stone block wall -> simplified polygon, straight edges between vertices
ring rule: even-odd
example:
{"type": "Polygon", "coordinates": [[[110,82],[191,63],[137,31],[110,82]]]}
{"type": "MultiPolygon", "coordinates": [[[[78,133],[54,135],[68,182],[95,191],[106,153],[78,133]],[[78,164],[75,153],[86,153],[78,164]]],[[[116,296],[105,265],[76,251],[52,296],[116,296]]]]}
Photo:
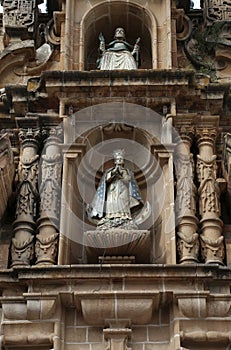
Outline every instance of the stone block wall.
{"type": "MultiPolygon", "coordinates": [[[[65,322],[63,325],[61,335],[61,342],[66,350],[102,350],[102,348],[106,342],[105,341],[103,333],[104,325],[95,327],[87,325],[79,311],[74,308],[66,309],[65,316],[65,322]]],[[[158,310],[153,316],[152,321],[146,325],[133,325],[131,338],[129,339],[128,346],[135,350],[154,350],[165,349],[171,344],[170,333],[170,328],[171,326],[169,316],[170,315],[168,307],[158,310]]]]}

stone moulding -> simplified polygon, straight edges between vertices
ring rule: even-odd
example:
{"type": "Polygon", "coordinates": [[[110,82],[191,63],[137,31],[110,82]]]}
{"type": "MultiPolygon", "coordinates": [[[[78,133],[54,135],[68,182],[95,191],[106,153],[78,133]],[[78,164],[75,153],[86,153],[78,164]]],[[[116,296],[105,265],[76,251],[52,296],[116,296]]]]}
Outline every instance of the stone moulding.
{"type": "Polygon", "coordinates": [[[231,306],[231,297],[224,294],[211,294],[205,291],[203,292],[182,294],[175,295],[178,302],[178,306],[180,311],[185,317],[192,318],[216,317],[226,317],[229,313],[231,306]]]}
{"type": "Polygon", "coordinates": [[[105,324],[107,319],[126,319],[128,314],[132,324],[147,324],[151,322],[153,311],[158,309],[160,302],[160,293],[153,293],[149,294],[142,292],[136,293],[118,293],[120,292],[113,293],[109,293],[97,295],[92,295],[79,296],[80,301],[82,310],[83,316],[87,324],[94,325],[100,325],[105,324]]]}
{"type": "MultiPolygon", "coordinates": [[[[10,270],[0,271],[3,295],[0,299],[3,313],[2,318],[3,334],[2,341],[5,347],[21,349],[31,346],[43,346],[49,348],[48,344],[54,344],[60,333],[60,313],[65,309],[74,309],[83,316],[86,326],[94,326],[104,328],[104,339],[111,344],[117,341],[117,334],[122,336],[123,345],[127,346],[129,337],[133,326],[150,325],[160,309],[172,308],[174,321],[180,324],[173,336],[181,335],[182,346],[187,347],[190,340],[196,344],[207,341],[215,346],[217,342],[213,332],[217,331],[217,337],[223,342],[228,342],[230,326],[230,303],[231,299],[229,291],[231,277],[230,268],[214,265],[120,265],[83,265],[16,267],[10,270]],[[229,292],[226,294],[215,294],[209,288],[213,288],[214,284],[220,286],[220,290],[229,292]],[[194,336],[199,326],[201,332],[198,337],[194,336]],[[58,286],[58,290],[54,292],[54,283],[58,286]],[[198,291],[194,291],[196,283],[198,291]],[[19,334],[18,329],[23,330],[19,334]],[[143,287],[140,289],[141,281],[143,287]]],[[[54,349],[61,349],[60,343],[57,344],[54,349]]]]}
{"type": "Polygon", "coordinates": [[[48,346],[50,347],[53,343],[53,334],[51,335],[45,336],[47,335],[42,335],[39,333],[35,333],[32,335],[17,335],[7,336],[3,336],[2,343],[5,345],[10,346],[10,350],[11,349],[11,345],[14,349],[16,345],[18,350],[24,348],[20,346],[26,346],[36,346],[36,348],[41,345],[42,346],[48,346]]]}
{"type": "Polygon", "coordinates": [[[227,332],[207,331],[201,331],[185,332],[181,331],[180,336],[182,341],[189,341],[193,343],[204,343],[206,342],[218,344],[219,343],[226,344],[230,343],[231,337],[231,332],[227,332]]]}
{"type": "Polygon", "coordinates": [[[23,293],[23,296],[17,297],[12,296],[6,297],[1,297],[0,300],[2,304],[3,313],[5,319],[10,320],[46,320],[51,318],[54,316],[58,303],[58,294],[50,294],[41,296],[41,293],[23,293]]]}

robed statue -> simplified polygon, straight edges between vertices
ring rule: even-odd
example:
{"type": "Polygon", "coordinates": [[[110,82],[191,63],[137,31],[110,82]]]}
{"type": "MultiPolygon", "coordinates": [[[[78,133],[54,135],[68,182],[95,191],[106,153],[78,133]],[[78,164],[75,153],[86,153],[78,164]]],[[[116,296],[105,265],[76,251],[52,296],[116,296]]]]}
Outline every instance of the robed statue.
{"type": "Polygon", "coordinates": [[[127,42],[125,36],[125,32],[123,28],[116,28],[115,33],[114,40],[108,44],[106,49],[105,40],[101,32],[99,38],[100,43],[99,50],[99,58],[97,62],[97,67],[101,70],[129,70],[136,69],[140,66],[139,48],[139,44],[140,38],[137,39],[134,46],[127,42]]]}
{"type": "Polygon", "coordinates": [[[135,179],[132,171],[124,167],[124,150],[118,150],[114,152],[114,167],[106,170],[102,177],[91,205],[87,205],[87,213],[90,220],[96,222],[98,229],[120,228],[129,229],[137,229],[137,225],[134,218],[143,207],[143,202],[138,185],[135,179]]]}

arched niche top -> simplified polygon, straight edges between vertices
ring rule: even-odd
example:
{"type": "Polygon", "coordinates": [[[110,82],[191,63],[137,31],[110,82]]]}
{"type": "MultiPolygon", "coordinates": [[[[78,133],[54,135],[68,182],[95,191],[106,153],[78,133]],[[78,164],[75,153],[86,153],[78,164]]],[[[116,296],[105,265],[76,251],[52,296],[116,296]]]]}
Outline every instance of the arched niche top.
{"type": "Polygon", "coordinates": [[[105,38],[106,44],[113,40],[115,29],[118,27],[124,27],[126,34],[126,38],[129,43],[133,45],[139,36],[141,39],[140,43],[141,51],[141,68],[146,69],[153,69],[153,61],[156,55],[155,48],[151,44],[156,41],[156,22],[149,10],[135,3],[126,1],[112,1],[110,2],[106,1],[94,7],[82,18],[83,39],[84,43],[85,70],[89,70],[96,69],[96,63],[98,56],[99,41],[98,36],[102,32],[105,38]]]}
{"type": "MultiPolygon", "coordinates": [[[[65,125],[67,135],[73,132],[72,137],[68,142],[69,145],[73,144],[84,150],[84,154],[91,154],[87,158],[87,163],[86,170],[84,178],[91,178],[90,174],[94,174],[99,170],[98,161],[96,166],[93,170],[92,166],[98,156],[100,160],[100,165],[111,159],[114,149],[123,148],[132,164],[139,164],[132,169],[136,174],[137,179],[140,184],[144,184],[144,175],[146,178],[159,176],[154,163],[156,164],[155,156],[153,152],[153,147],[161,147],[161,140],[164,132],[163,125],[163,117],[151,109],[143,106],[129,103],[116,102],[111,103],[100,104],[85,108],[73,114],[69,120],[70,125],[65,125]]],[[[166,146],[162,145],[163,149],[166,146]]]]}
{"type": "Polygon", "coordinates": [[[133,130],[141,129],[147,132],[152,139],[152,143],[161,143],[163,131],[163,117],[159,114],[150,108],[137,104],[122,102],[112,102],[108,103],[97,104],[80,110],[72,115],[69,119],[69,124],[66,124],[65,128],[68,138],[66,142],[70,143],[75,142],[78,138],[78,143],[81,143],[87,133],[92,129],[99,126],[125,124],[135,129],[133,130]]]}

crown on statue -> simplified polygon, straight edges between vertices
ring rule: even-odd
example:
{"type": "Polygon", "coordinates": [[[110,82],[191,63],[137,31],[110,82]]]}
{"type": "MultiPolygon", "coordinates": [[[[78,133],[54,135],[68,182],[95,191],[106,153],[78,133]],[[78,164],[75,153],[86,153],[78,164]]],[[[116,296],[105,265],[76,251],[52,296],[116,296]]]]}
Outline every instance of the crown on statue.
{"type": "Polygon", "coordinates": [[[117,149],[119,150],[115,150],[113,153],[114,159],[120,158],[120,157],[124,158],[125,153],[124,149],[117,149]]]}

